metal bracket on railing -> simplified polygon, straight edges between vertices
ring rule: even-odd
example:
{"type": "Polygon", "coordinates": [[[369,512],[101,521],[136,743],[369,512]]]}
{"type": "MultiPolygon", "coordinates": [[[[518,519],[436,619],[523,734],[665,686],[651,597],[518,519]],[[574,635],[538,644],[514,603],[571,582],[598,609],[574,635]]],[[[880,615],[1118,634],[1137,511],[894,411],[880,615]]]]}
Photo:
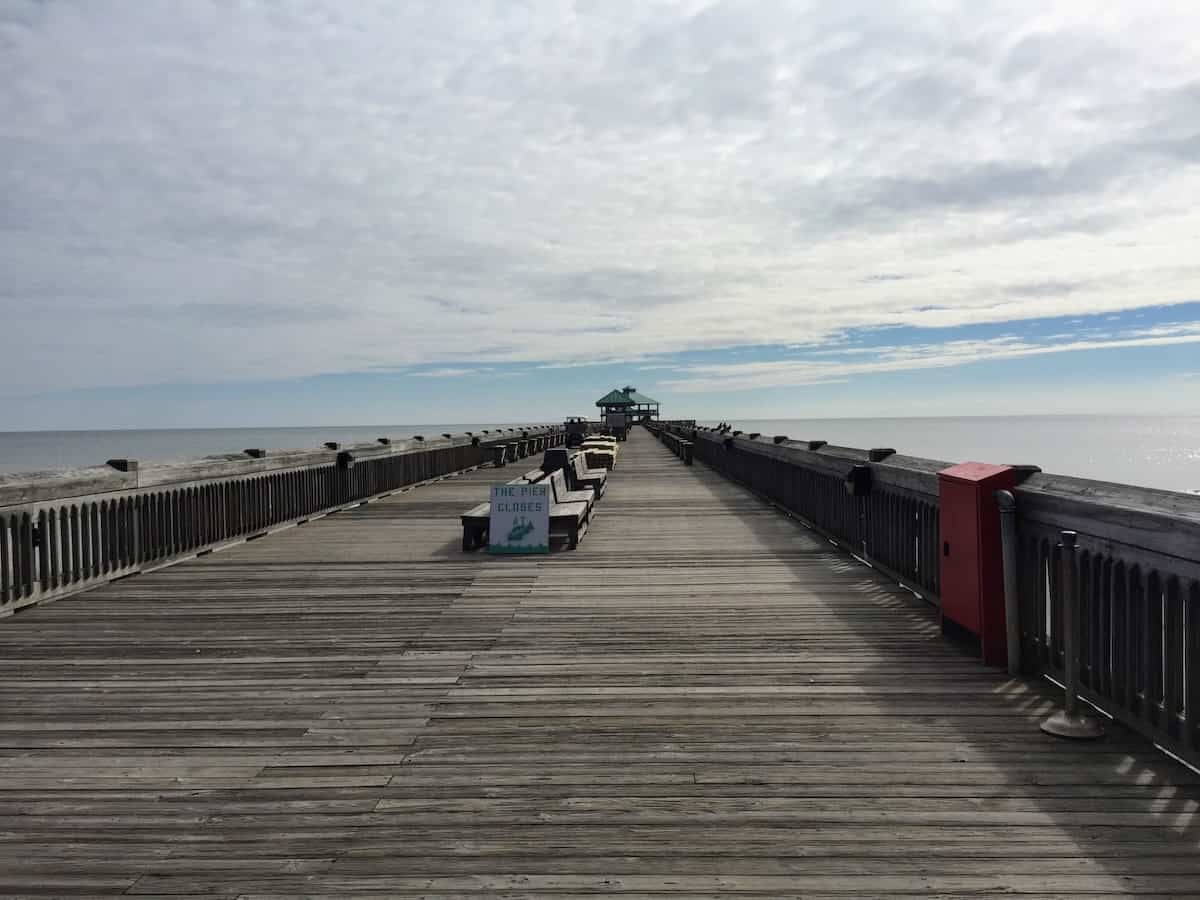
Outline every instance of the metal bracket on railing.
{"type": "Polygon", "coordinates": [[[1078,691],[1078,655],[1079,621],[1078,598],[1075,588],[1075,563],[1077,532],[1063,530],[1060,534],[1061,563],[1059,583],[1059,596],[1063,614],[1063,627],[1065,699],[1064,709],[1048,718],[1040,726],[1043,731],[1057,736],[1075,739],[1095,739],[1104,736],[1103,726],[1094,718],[1079,711],[1078,691]]]}
{"type": "Polygon", "coordinates": [[[844,477],[844,483],[847,494],[856,497],[864,497],[870,492],[872,483],[872,474],[869,466],[862,464],[854,464],[844,477]]]}

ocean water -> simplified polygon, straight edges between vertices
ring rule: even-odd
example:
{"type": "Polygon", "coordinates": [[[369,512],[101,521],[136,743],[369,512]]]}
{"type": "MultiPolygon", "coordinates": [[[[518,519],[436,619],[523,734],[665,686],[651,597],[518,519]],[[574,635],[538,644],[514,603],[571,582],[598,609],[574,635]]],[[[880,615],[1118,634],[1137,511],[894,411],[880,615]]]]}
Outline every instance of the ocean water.
{"type": "MultiPolygon", "coordinates": [[[[727,419],[736,429],[772,435],[784,434],[794,439],[824,440],[831,444],[860,448],[891,447],[904,454],[956,462],[969,461],[1036,465],[1046,472],[1184,492],[1200,492],[1200,416],[1174,417],[1146,416],[1005,416],[997,417],[879,418],[865,419],[727,419]]],[[[715,420],[701,423],[715,426],[715,420]]]]}
{"type": "Polygon", "coordinates": [[[374,441],[382,436],[397,440],[419,435],[431,438],[446,433],[457,434],[514,427],[514,423],[472,424],[452,424],[340,426],[322,427],[122,430],[0,432],[0,473],[55,470],[104,464],[108,459],[129,458],[147,462],[177,461],[209,455],[240,452],[248,448],[281,449],[321,449],[326,441],[348,444],[374,441]]]}
{"type": "MultiPolygon", "coordinates": [[[[860,448],[891,447],[902,453],[956,462],[971,460],[1002,463],[1030,463],[1048,472],[1186,492],[1200,491],[1200,417],[1123,416],[1032,416],[1028,417],[980,417],[832,419],[730,419],[735,428],[860,448]]],[[[453,424],[225,429],[0,432],[0,472],[41,471],[100,464],[111,458],[127,457],[149,462],[178,460],[257,447],[275,449],[320,448],[326,440],[352,444],[381,437],[397,438],[510,427],[513,423],[453,424]]]]}

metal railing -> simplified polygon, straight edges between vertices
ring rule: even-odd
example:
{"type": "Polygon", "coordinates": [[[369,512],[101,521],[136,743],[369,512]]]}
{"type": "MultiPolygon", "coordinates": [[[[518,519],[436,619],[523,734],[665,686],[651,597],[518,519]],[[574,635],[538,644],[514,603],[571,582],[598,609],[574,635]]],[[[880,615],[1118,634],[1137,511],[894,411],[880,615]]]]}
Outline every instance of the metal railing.
{"type": "Polygon", "coordinates": [[[140,466],[131,460],[114,460],[105,466],[68,472],[0,476],[0,615],[33,603],[63,596],[337,510],[390,492],[491,462],[496,446],[518,447],[526,455],[563,443],[563,426],[540,426],[479,434],[365,444],[308,451],[250,451],[174,464],[140,466]]]}

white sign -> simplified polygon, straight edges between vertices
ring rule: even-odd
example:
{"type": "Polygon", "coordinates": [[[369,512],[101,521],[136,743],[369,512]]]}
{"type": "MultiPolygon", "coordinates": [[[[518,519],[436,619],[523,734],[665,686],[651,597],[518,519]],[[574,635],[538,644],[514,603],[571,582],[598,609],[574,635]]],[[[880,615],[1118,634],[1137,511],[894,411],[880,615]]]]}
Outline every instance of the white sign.
{"type": "Polygon", "coordinates": [[[550,500],[548,483],[535,484],[516,484],[494,485],[491,490],[491,502],[488,549],[490,553],[503,554],[549,553],[549,518],[550,500]]]}

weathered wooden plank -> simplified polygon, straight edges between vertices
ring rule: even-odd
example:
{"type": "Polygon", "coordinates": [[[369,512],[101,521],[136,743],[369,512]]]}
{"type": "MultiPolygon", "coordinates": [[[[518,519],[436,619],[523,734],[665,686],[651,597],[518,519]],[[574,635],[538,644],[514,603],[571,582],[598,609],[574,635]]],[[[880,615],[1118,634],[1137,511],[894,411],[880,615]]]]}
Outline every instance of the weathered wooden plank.
{"type": "Polygon", "coordinates": [[[932,609],[705,467],[688,466],[635,428],[582,548],[529,561],[460,552],[457,514],[507,473],[484,469],[340,513],[270,537],[26,612],[0,623],[0,706],[13,712],[0,720],[0,893],[170,896],[667,896],[1106,895],[1187,896],[1198,880],[1199,778],[1119,727],[1102,744],[1065,745],[1036,730],[1055,694],[982,667],[942,639],[932,609]]]}

